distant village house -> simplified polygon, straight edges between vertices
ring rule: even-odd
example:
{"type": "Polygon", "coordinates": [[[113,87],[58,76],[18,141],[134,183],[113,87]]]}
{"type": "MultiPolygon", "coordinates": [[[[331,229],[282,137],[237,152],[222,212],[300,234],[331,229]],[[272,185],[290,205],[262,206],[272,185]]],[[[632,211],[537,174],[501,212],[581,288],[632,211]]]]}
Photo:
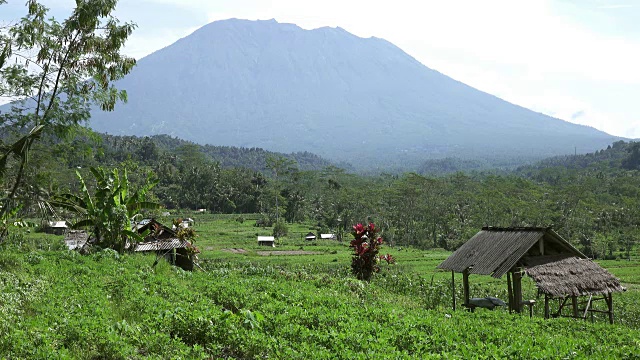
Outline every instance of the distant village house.
{"type": "Polygon", "coordinates": [[[274,236],[259,236],[257,237],[258,245],[264,246],[268,246],[275,247],[275,240],[274,236]]]}
{"type": "Polygon", "coordinates": [[[68,229],[68,225],[67,227],[66,221],[50,221],[45,227],[44,229],[45,233],[59,235],[63,235],[68,229]]]}

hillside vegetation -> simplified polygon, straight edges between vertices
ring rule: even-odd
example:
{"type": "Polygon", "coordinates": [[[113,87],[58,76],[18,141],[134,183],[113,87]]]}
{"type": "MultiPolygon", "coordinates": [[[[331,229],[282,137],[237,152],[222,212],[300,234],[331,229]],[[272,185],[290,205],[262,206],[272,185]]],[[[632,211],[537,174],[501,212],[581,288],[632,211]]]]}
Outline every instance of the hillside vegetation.
{"type": "Polygon", "coordinates": [[[167,137],[143,138],[108,136],[94,150],[81,138],[73,142],[48,144],[33,153],[21,192],[38,189],[38,197],[31,197],[18,216],[26,218],[39,217],[64,218],[65,212],[41,213],[40,201],[54,194],[77,191],[81,188],[74,173],[78,170],[86,179],[91,166],[127,168],[133,186],[142,184],[149,175],[159,180],[151,192],[152,198],[168,209],[203,208],[215,213],[260,213],[267,225],[279,217],[288,222],[312,221],[317,229],[342,235],[354,223],[370,219],[380,224],[390,242],[424,248],[436,247],[454,249],[482,226],[552,226],[585,253],[596,258],[622,256],[631,249],[638,236],[640,176],[636,143],[615,142],[610,148],[591,154],[553,158],[511,171],[503,170],[451,174],[438,176],[412,174],[367,176],[352,174],[330,165],[318,170],[304,170],[328,164],[312,154],[271,154],[258,149],[215,148],[186,143],[167,137]],[[227,167],[220,164],[235,161],[248,167],[227,167]]]}

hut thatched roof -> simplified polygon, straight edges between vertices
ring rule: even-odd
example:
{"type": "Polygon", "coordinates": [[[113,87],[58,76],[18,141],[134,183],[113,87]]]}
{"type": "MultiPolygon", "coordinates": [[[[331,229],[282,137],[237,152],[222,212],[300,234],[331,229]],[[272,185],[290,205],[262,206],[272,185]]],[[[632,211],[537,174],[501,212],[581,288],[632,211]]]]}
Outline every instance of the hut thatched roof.
{"type": "Polygon", "coordinates": [[[584,259],[576,257],[567,257],[561,255],[557,256],[542,256],[527,258],[523,259],[526,274],[532,278],[535,282],[540,291],[553,297],[569,296],[580,296],[592,294],[606,294],[624,291],[619,280],[605,269],[589,259],[584,259]]]}
{"type": "Polygon", "coordinates": [[[482,230],[465,243],[437,267],[441,269],[450,270],[457,272],[461,272],[468,269],[471,274],[490,275],[496,278],[500,278],[516,265],[521,258],[527,255],[540,255],[541,242],[544,254],[565,254],[582,258],[587,257],[557,234],[550,228],[530,227],[508,228],[482,227],[482,230]]]}

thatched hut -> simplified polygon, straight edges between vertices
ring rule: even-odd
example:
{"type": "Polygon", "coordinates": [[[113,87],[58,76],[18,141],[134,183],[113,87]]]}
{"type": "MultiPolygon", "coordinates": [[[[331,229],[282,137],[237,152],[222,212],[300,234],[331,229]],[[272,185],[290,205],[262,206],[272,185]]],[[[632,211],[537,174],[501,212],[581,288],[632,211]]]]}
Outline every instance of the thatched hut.
{"type": "MultiPolygon", "coordinates": [[[[485,227],[438,266],[441,269],[452,271],[452,286],[455,292],[455,272],[463,273],[464,306],[473,308],[469,300],[469,274],[490,275],[495,278],[500,278],[507,274],[509,311],[521,312],[524,305],[528,305],[530,312],[535,300],[522,301],[521,279],[526,274],[533,280],[539,290],[545,297],[545,317],[554,316],[567,316],[585,319],[589,312],[604,312],[608,314],[610,322],[613,323],[613,314],[612,293],[624,290],[617,278],[588,258],[550,228],[530,227],[508,228],[485,227]],[[597,300],[604,300],[607,305],[607,310],[592,309],[592,303],[597,300]],[[551,315],[549,303],[550,299],[559,299],[558,311],[551,315]],[[570,298],[572,310],[571,315],[564,315],[562,311],[570,298]],[[586,301],[578,302],[578,297],[589,297],[586,301]]],[[[455,296],[452,302],[455,310],[455,296]]]]}

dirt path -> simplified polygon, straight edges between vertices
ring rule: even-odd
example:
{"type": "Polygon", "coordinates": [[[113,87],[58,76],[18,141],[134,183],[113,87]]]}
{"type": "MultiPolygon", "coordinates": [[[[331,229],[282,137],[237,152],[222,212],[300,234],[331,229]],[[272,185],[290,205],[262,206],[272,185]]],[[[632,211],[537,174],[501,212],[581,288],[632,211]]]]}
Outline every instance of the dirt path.
{"type": "Polygon", "coordinates": [[[230,249],[222,249],[222,251],[229,252],[237,254],[242,254],[247,253],[247,250],[240,248],[232,248],[230,249]]]}
{"type": "Polygon", "coordinates": [[[300,250],[292,250],[288,251],[257,251],[257,254],[262,256],[281,255],[311,255],[324,254],[321,252],[308,251],[300,250]]]}

